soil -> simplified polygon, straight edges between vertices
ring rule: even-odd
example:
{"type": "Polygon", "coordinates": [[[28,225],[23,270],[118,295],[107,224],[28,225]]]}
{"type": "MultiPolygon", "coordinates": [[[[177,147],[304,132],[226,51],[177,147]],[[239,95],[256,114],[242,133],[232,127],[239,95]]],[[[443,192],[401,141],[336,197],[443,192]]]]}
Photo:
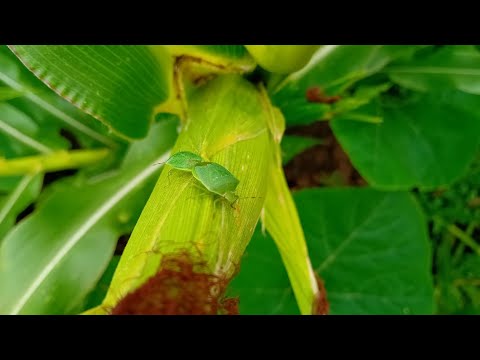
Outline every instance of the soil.
{"type": "Polygon", "coordinates": [[[365,186],[366,182],[354,168],[345,152],[335,138],[331,129],[328,121],[322,121],[306,126],[289,128],[286,132],[286,134],[312,137],[320,139],[322,143],[311,148],[298,155],[293,159],[284,167],[285,173],[289,187],[293,190],[297,190],[310,187],[333,186],[365,186]]]}

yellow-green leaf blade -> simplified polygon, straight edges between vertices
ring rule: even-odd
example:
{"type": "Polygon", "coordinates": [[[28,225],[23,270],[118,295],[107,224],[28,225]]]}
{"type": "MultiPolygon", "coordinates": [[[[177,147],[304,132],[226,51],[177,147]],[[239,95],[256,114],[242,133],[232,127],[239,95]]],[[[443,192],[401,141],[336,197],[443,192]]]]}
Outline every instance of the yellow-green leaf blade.
{"type": "Polygon", "coordinates": [[[191,252],[193,256],[200,256],[206,261],[212,273],[232,276],[250,239],[260,214],[266,191],[266,174],[270,145],[266,124],[266,115],[257,89],[239,76],[222,76],[210,82],[192,95],[189,100],[188,122],[172,152],[189,151],[199,154],[206,160],[216,162],[228,169],[240,182],[236,190],[240,198],[234,207],[205,189],[189,173],[166,167],[148,201],[119,263],[108,294],[103,304],[104,308],[111,308],[125,295],[140,285],[157,271],[162,255],[183,250],[191,252]]]}

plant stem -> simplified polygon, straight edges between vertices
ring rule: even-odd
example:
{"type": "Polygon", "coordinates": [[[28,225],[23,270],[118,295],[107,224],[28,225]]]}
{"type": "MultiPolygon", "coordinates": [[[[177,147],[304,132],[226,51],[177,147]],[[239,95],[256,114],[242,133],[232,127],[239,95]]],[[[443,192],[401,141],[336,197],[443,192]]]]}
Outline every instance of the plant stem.
{"type": "Polygon", "coordinates": [[[76,150],[68,151],[62,150],[53,152],[49,154],[9,159],[0,158],[0,176],[14,176],[39,173],[40,172],[49,172],[69,169],[73,169],[93,164],[105,158],[110,152],[108,149],[97,149],[95,150],[76,150]]]}
{"type": "Polygon", "coordinates": [[[462,286],[469,286],[467,285],[474,286],[480,286],[480,279],[477,278],[473,279],[467,279],[462,278],[458,279],[455,279],[453,283],[453,285],[457,287],[462,286]]]}
{"type": "Polygon", "coordinates": [[[472,221],[468,226],[465,232],[466,232],[467,235],[470,236],[474,233],[473,232],[478,225],[479,224],[475,221],[472,221]]]}
{"type": "Polygon", "coordinates": [[[470,236],[455,225],[451,224],[446,226],[447,230],[453,235],[456,237],[466,245],[470,247],[473,250],[479,255],[480,255],[480,245],[477,244],[470,236]]]}
{"type": "Polygon", "coordinates": [[[286,180],[281,163],[281,154],[280,143],[285,127],[285,121],[281,113],[272,106],[264,87],[260,86],[263,103],[269,115],[269,126],[273,142],[273,150],[268,175],[268,191],[264,206],[264,215],[263,222],[267,230],[272,237],[279,251],[289,277],[301,314],[312,315],[315,301],[319,295],[319,289],[313,268],[311,264],[304,234],[294,201],[286,180]]]}

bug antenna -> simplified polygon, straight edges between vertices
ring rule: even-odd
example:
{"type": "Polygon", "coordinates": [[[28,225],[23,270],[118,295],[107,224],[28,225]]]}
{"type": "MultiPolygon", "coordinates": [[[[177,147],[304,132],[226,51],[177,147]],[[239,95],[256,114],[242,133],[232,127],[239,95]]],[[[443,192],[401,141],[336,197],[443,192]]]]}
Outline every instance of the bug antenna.
{"type": "Polygon", "coordinates": [[[167,161],[155,163],[150,166],[162,165],[165,164],[168,160],[167,161]]]}

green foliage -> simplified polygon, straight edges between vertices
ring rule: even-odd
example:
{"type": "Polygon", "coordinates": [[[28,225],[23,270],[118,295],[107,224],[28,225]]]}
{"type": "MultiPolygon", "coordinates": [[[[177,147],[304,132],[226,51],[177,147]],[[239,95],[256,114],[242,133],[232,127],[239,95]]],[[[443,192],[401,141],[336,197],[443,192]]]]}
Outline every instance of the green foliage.
{"type": "Polygon", "coordinates": [[[131,231],[153,186],[153,182],[160,169],[152,165],[160,160],[166,159],[167,151],[173,144],[176,135],[175,122],[164,122],[153,128],[148,138],[135,144],[117,173],[103,178],[87,178],[80,173],[75,177],[56,182],[50,187],[32,215],[13,229],[1,243],[0,252],[0,292],[3,294],[0,301],[0,312],[12,314],[33,314],[37,313],[66,314],[79,311],[85,297],[93,288],[109,262],[119,236],[127,232],[131,231]],[[132,155],[141,153],[141,159],[132,155]]]}
{"type": "Polygon", "coordinates": [[[318,144],[321,144],[321,141],[317,139],[307,137],[291,135],[287,135],[282,138],[281,146],[282,150],[282,161],[284,165],[288,163],[291,160],[297,155],[311,147],[318,144]]]}
{"type": "Polygon", "coordinates": [[[129,291],[144,282],[160,265],[161,251],[172,252],[192,242],[216,274],[233,274],[240,268],[229,289],[231,296],[240,295],[241,314],[308,314],[317,290],[312,268],[324,280],[331,314],[451,314],[480,313],[480,161],[480,52],[476,46],[320,45],[302,46],[220,45],[88,46],[0,46],[0,314],[76,314],[95,307],[92,313],[104,313],[129,291]],[[318,121],[328,122],[336,139],[367,184],[366,188],[319,188],[290,192],[281,166],[298,156],[315,156],[315,148],[322,140],[315,137],[282,135],[286,127],[309,125],[318,121]],[[132,235],[123,256],[113,255],[119,238],[132,235]],[[210,192],[236,202],[234,208],[210,192]]]}
{"type": "Polygon", "coordinates": [[[416,56],[406,61],[400,61],[393,63],[384,70],[392,80],[398,84],[404,87],[419,91],[434,91],[440,88],[455,88],[471,94],[480,95],[480,53],[472,46],[444,46],[437,49],[429,50],[427,53],[421,52],[416,56]]]}
{"type": "Polygon", "coordinates": [[[420,192],[418,195],[428,217],[432,218],[436,217],[440,217],[448,223],[454,223],[466,226],[473,222],[480,222],[480,158],[478,153],[475,160],[469,168],[467,173],[450,186],[441,188],[428,192],[420,192]]]}
{"type": "Polygon", "coordinates": [[[35,46],[29,46],[12,46],[11,48],[30,70],[53,90],[76,106],[104,123],[115,132],[127,138],[141,138],[146,135],[153,116],[153,108],[167,99],[170,93],[171,61],[166,49],[163,53],[157,51],[155,57],[146,46],[35,46]]]}
{"type": "Polygon", "coordinates": [[[383,96],[362,108],[363,112],[370,116],[378,116],[382,118],[382,123],[373,124],[344,119],[332,121],[332,127],[336,136],[358,170],[370,184],[383,189],[410,189],[414,187],[430,188],[449,184],[464,174],[472,160],[479,143],[480,123],[480,109],[476,105],[480,98],[451,90],[439,93],[409,93],[404,96],[383,96]]]}
{"type": "Polygon", "coordinates": [[[42,175],[38,174],[30,174],[25,176],[18,181],[17,185],[8,195],[0,196],[0,241],[14,225],[18,215],[28,207],[28,205],[35,201],[39,194],[41,189],[42,179],[42,175]]]}
{"type": "Polygon", "coordinates": [[[467,174],[450,186],[427,192],[419,192],[418,197],[430,222],[432,239],[435,249],[434,260],[437,312],[443,314],[456,313],[460,314],[475,313],[480,313],[480,246],[478,242],[478,232],[480,228],[480,158],[477,154],[476,161],[471,165],[467,174]]]}
{"type": "MultiPolygon", "coordinates": [[[[433,292],[431,272],[431,252],[424,219],[419,207],[411,195],[403,192],[380,192],[369,189],[332,189],[303,190],[294,195],[306,237],[313,266],[325,283],[332,314],[428,314],[433,312],[433,292]]],[[[287,314],[296,313],[290,288],[279,258],[273,250],[270,237],[264,237],[258,232],[247,251],[240,274],[232,285],[232,294],[239,294],[241,299],[240,307],[243,313],[260,314],[287,314]]]]}

